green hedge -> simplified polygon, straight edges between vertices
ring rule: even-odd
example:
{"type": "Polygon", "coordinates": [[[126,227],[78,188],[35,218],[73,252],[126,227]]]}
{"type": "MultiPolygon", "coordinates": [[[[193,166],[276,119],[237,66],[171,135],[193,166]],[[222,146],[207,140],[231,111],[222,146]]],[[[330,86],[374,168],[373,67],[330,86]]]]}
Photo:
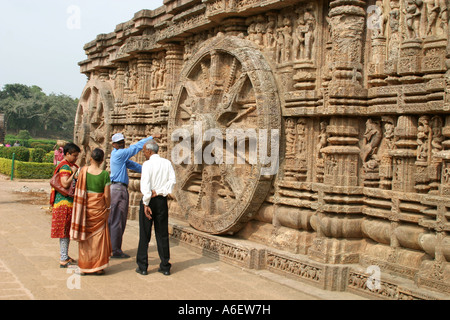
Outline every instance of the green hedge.
{"type": "Polygon", "coordinates": [[[19,139],[14,136],[8,135],[7,135],[4,140],[4,144],[10,144],[12,147],[16,141],[19,141],[20,145],[24,147],[30,148],[35,147],[39,147],[44,149],[48,152],[52,150],[56,143],[56,140],[49,140],[27,139],[19,139]]]}
{"type": "MultiPolygon", "coordinates": [[[[52,163],[39,163],[29,162],[15,161],[14,177],[21,179],[49,179],[52,177],[55,167],[52,163]]],[[[0,172],[7,175],[11,175],[12,160],[8,159],[0,158],[0,172]]]]}
{"type": "Polygon", "coordinates": [[[0,172],[3,174],[10,175],[11,173],[12,160],[3,158],[0,158],[0,172]]]}
{"type": "Polygon", "coordinates": [[[53,163],[54,159],[54,151],[51,151],[45,155],[42,162],[47,163],[53,163]]]}
{"type": "Polygon", "coordinates": [[[27,161],[34,162],[38,162],[53,163],[54,151],[46,152],[46,150],[39,148],[12,147],[0,147],[0,158],[12,159],[12,155],[15,153],[15,160],[27,162],[27,161]]]}
{"type": "Polygon", "coordinates": [[[17,160],[26,162],[30,160],[30,151],[28,148],[24,147],[0,147],[0,158],[3,158],[12,159],[13,154],[15,153],[15,159],[17,160]]]}
{"type": "Polygon", "coordinates": [[[38,148],[31,149],[30,156],[30,161],[33,162],[42,163],[45,156],[47,152],[44,149],[40,148],[36,147],[38,148]]]}

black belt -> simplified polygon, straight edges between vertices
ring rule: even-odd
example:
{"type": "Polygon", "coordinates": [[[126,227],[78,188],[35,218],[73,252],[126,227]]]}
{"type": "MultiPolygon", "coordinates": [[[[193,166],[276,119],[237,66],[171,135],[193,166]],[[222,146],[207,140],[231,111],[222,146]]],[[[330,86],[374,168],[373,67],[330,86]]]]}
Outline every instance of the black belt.
{"type": "Polygon", "coordinates": [[[128,187],[128,185],[124,183],[120,182],[116,182],[114,181],[110,183],[114,184],[118,184],[122,185],[126,187],[128,187]]]}

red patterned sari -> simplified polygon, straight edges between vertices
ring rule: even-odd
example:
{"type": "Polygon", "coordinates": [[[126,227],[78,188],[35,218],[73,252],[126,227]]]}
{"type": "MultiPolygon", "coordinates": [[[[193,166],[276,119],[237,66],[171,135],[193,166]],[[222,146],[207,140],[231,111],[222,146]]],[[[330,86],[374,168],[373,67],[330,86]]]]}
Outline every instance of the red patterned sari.
{"type": "MultiPolygon", "coordinates": [[[[51,234],[51,238],[69,238],[69,234],[71,223],[72,212],[73,206],[73,198],[64,196],[52,188],[50,198],[50,203],[52,206],[52,217],[51,234]]],[[[71,166],[74,166],[74,164],[69,163],[67,160],[63,160],[55,169],[54,174],[59,172],[61,176],[71,177],[72,171],[71,166]]]]}

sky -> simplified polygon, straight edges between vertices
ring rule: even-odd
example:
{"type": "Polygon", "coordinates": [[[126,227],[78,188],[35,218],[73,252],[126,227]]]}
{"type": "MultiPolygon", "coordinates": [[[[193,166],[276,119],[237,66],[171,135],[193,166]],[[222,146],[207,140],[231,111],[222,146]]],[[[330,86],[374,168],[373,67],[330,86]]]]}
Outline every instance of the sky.
{"type": "Polygon", "coordinates": [[[80,73],[79,62],[87,58],[83,49],[85,44],[95,39],[98,34],[113,32],[118,24],[131,20],[135,13],[143,9],[155,9],[163,5],[163,0],[0,0],[0,90],[7,84],[19,83],[29,86],[35,85],[39,87],[47,94],[64,94],[75,98],[79,98],[87,81],[86,75],[80,73]]]}

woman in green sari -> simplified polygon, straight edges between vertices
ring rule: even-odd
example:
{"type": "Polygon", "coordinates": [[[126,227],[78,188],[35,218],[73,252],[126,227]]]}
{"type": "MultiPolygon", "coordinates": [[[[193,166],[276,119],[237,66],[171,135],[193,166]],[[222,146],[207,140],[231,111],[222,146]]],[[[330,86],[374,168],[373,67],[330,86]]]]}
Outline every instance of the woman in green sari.
{"type": "Polygon", "coordinates": [[[78,264],[81,274],[95,274],[99,275],[104,273],[104,269],[108,266],[111,253],[111,244],[108,226],[108,219],[110,211],[110,178],[109,174],[106,170],[102,170],[100,166],[104,159],[104,152],[98,148],[91,152],[90,165],[82,168],[80,172],[75,192],[74,205],[70,235],[72,239],[79,242],[79,255],[78,264]]]}

